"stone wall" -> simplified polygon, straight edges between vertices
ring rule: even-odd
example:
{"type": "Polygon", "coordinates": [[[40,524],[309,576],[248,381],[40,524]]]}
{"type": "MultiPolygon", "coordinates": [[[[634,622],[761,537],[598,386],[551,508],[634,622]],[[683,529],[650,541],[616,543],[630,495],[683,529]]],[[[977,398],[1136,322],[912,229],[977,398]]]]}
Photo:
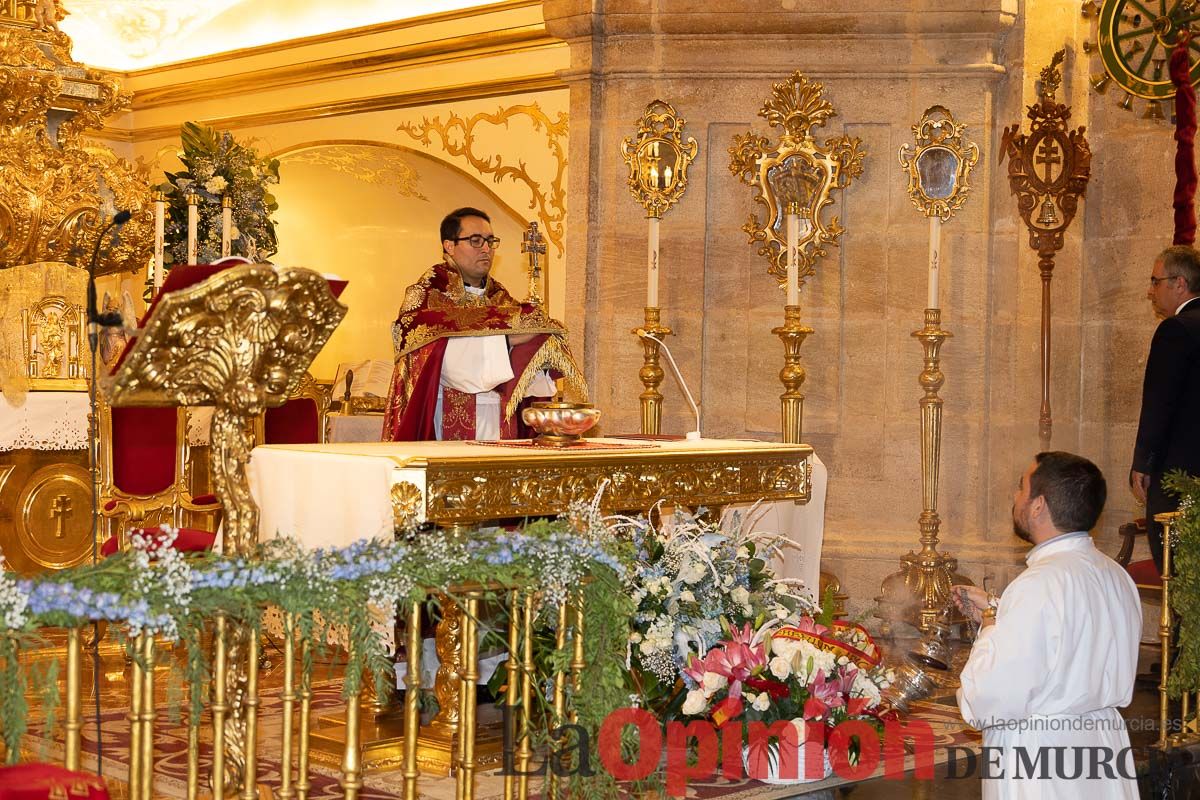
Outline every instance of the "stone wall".
{"type": "MultiPolygon", "coordinates": [[[[1035,78],[1059,46],[1069,49],[1060,98],[1075,105],[1075,124],[1088,124],[1094,155],[1091,190],[1058,259],[1053,284],[1053,447],[1079,451],[1097,460],[1110,479],[1112,502],[1102,526],[1102,545],[1115,551],[1115,528],[1134,511],[1124,484],[1138,408],[1141,370],[1153,320],[1141,296],[1152,255],[1169,235],[1170,127],[1137,119],[1089,92],[1082,42],[1094,34],[1075,3],[1058,0],[966,0],[951,6],[920,1],[801,4],[791,0],[737,0],[720,4],[667,0],[545,0],[547,31],[570,44],[571,127],[567,309],[609,431],[637,429],[641,351],[629,330],[641,323],[645,294],[646,225],[626,186],[620,146],[649,100],[671,101],[700,145],[686,196],[663,218],[661,304],[674,355],[703,408],[703,431],[711,436],[779,439],[781,343],[770,331],[782,321],[783,294],[740,229],[751,209],[751,191],[730,173],[728,149],[735,134],[752,130],[778,138],[757,115],[773,84],[796,70],[822,83],[838,114],[817,136],[860,136],[868,152],[864,174],[838,196],[834,209],[847,231],[801,292],[805,322],[816,330],[801,349],[807,371],[804,435],[830,469],[824,566],[839,573],[857,611],[865,610],[901,554],[917,546],[920,499],[918,398],[922,348],[909,334],[920,327],[926,287],[928,224],[910,203],[896,153],[927,106],[947,105],[982,151],[967,205],[943,228],[942,323],[954,336],[943,349],[945,416],[940,500],[944,543],[976,582],[989,574],[1000,587],[1014,574],[1024,550],[1010,533],[1011,487],[1038,447],[1040,277],[997,154],[1003,127],[1024,119],[1024,106],[1036,99],[1035,78]]],[[[686,402],[670,377],[665,382],[664,432],[679,433],[692,427],[686,402]]]]}

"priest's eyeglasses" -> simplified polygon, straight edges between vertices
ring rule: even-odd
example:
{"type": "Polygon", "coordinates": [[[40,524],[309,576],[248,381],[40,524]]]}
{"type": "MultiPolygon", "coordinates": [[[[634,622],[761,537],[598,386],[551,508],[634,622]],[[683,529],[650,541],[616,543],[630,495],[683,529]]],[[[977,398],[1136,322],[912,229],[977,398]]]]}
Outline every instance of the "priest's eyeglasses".
{"type": "Polygon", "coordinates": [[[494,251],[500,246],[500,239],[494,236],[486,237],[479,234],[475,234],[470,236],[456,237],[453,241],[457,242],[466,241],[473,247],[477,249],[481,249],[485,243],[494,251]]]}

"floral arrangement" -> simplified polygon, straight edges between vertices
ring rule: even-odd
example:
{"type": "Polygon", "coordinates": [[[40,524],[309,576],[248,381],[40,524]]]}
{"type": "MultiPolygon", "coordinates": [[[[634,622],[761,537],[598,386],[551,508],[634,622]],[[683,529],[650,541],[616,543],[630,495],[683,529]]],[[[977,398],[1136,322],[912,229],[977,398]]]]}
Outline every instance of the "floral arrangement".
{"type": "Polygon", "coordinates": [[[743,720],[769,723],[782,720],[816,723],[830,729],[848,719],[879,720],[886,712],[882,694],[896,678],[893,671],[882,666],[880,654],[871,637],[860,626],[844,623],[827,627],[806,616],[795,626],[764,625],[755,631],[749,624],[727,630],[727,637],[701,657],[693,653],[683,673],[688,690],[682,709],[683,715],[709,717],[719,726],[745,715],[743,720]]]}
{"type": "Polygon", "coordinates": [[[501,586],[524,586],[541,593],[549,602],[559,602],[583,588],[586,695],[576,698],[575,709],[581,724],[597,727],[606,714],[624,702],[622,660],[628,635],[624,623],[632,609],[625,591],[626,553],[603,531],[574,529],[572,524],[596,521],[585,512],[570,519],[534,522],[517,531],[463,538],[431,531],[412,541],[362,540],[344,548],[309,551],[290,539],[271,540],[247,558],[210,553],[186,557],[169,546],[177,533],[168,527],[147,536],[131,536],[132,549],[101,562],[23,579],[0,569],[0,732],[11,753],[16,751],[26,726],[25,671],[18,658],[19,647],[41,627],[76,627],[94,620],[108,620],[119,634],[129,637],[144,633],[183,643],[187,647],[192,719],[198,720],[204,682],[211,671],[199,637],[216,613],[257,629],[268,606],[298,615],[298,634],[320,649],[330,626],[344,629],[348,655],[343,687],[347,696],[359,692],[364,669],[372,673],[378,683],[393,677],[381,634],[373,628],[366,607],[395,608],[398,602],[420,600],[428,590],[449,593],[452,586],[483,582],[501,586]]]}
{"type": "Polygon", "coordinates": [[[779,554],[786,540],[776,535],[751,531],[748,521],[752,515],[733,515],[725,527],[678,510],[656,527],[644,518],[619,520],[613,531],[631,541],[636,551],[635,562],[628,576],[629,593],[637,607],[631,623],[629,662],[636,701],[671,717],[683,699],[676,682],[694,653],[706,653],[734,628],[798,621],[801,615],[816,610],[801,581],[775,578],[768,563],[779,554]]]}
{"type": "Polygon", "coordinates": [[[1168,687],[1174,698],[1184,693],[1200,691],[1200,480],[1177,470],[1165,476],[1164,487],[1180,497],[1179,515],[1171,529],[1172,557],[1170,591],[1170,603],[1179,620],[1178,637],[1178,654],[1171,668],[1168,680],[1168,687]]]}
{"type": "Polygon", "coordinates": [[[209,126],[187,121],[181,128],[181,151],[178,156],[186,169],[177,173],[166,172],[167,183],[162,186],[168,205],[168,216],[164,233],[165,257],[168,263],[181,264],[187,261],[188,204],[187,195],[193,191],[199,196],[197,240],[197,256],[200,263],[211,263],[221,257],[222,198],[228,196],[232,203],[231,253],[255,261],[266,259],[277,251],[275,223],[271,216],[279,207],[269,187],[279,182],[279,160],[261,157],[249,144],[237,142],[229,132],[218,132],[209,126]]]}

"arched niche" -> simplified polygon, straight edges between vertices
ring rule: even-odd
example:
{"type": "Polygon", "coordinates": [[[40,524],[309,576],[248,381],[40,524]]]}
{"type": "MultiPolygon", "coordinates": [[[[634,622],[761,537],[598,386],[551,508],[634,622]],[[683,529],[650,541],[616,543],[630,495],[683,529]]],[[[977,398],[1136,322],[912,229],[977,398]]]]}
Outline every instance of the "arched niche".
{"type": "Polygon", "coordinates": [[[279,264],[305,266],[349,280],[349,285],[340,300],[350,308],[347,316],[310,368],[317,379],[332,379],[340,362],[368,359],[392,360],[391,326],[402,302],[404,289],[440,258],[439,224],[447,212],[467,205],[486,211],[502,244],[496,255],[492,274],[519,300],[527,297],[528,279],[520,244],[526,221],[477,178],[455,166],[421,152],[395,144],[366,140],[325,140],[299,144],[273,154],[280,162],[280,184],[274,188],[280,206],[276,216],[280,250],[272,260],[279,264]]]}

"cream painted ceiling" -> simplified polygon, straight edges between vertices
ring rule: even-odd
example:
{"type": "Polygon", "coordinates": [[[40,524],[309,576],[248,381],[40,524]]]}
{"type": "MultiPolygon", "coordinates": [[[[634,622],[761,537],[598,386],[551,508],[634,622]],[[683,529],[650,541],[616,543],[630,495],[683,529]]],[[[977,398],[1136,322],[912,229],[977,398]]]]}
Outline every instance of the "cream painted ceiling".
{"type": "Polygon", "coordinates": [[[73,58],[89,65],[116,70],[136,70],[237,49],[487,4],[485,0],[347,0],[338,3],[327,0],[63,0],[69,14],[60,26],[74,39],[73,58]]]}

